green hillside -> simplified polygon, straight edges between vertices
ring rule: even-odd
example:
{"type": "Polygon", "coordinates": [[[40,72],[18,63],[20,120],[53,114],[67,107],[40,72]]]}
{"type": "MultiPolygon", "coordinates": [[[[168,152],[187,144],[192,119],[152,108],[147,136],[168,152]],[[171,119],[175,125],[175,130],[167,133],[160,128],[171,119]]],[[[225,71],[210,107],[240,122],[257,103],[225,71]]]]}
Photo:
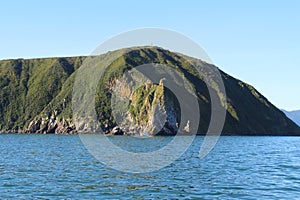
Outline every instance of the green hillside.
{"type": "MultiPolygon", "coordinates": [[[[122,55],[106,69],[103,78],[99,80],[95,98],[95,104],[99,124],[106,134],[111,134],[113,129],[118,125],[118,131],[113,132],[120,134],[137,134],[144,130],[161,134],[176,134],[176,124],[180,122],[180,108],[174,94],[161,84],[154,84],[148,83],[132,92],[127,85],[120,83],[122,94],[130,98],[130,102],[124,115],[132,124],[127,123],[118,124],[111,110],[112,87],[122,76],[124,72],[142,64],[153,63],[167,65],[177,70],[191,83],[191,87],[196,91],[197,98],[201,113],[201,120],[197,133],[202,134],[207,131],[211,115],[211,101],[208,88],[209,86],[221,99],[225,96],[219,91],[218,84],[212,81],[209,85],[205,84],[203,77],[210,74],[198,74],[190,63],[192,62],[199,66],[204,66],[220,71],[225,85],[227,98],[226,103],[226,119],[223,134],[256,135],[300,135],[300,128],[267,100],[267,99],[251,86],[226,74],[213,65],[156,47],[145,47],[134,49],[122,55]],[[162,124],[161,130],[154,130],[155,119],[153,118],[157,104],[164,111],[169,123],[162,124]],[[139,125],[133,131],[133,124],[139,125]]],[[[65,58],[21,59],[0,61],[0,132],[39,133],[76,133],[76,129],[72,119],[72,93],[76,73],[86,57],[71,57],[65,58]]],[[[109,53],[101,57],[109,57],[109,53]]]]}

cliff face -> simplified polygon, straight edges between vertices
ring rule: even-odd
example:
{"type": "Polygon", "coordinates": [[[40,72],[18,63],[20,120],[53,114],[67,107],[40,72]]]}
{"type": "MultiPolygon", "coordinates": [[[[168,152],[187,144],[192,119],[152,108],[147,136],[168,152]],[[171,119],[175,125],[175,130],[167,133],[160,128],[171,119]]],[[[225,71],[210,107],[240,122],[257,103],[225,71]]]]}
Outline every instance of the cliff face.
{"type": "MultiPolygon", "coordinates": [[[[176,100],[174,96],[168,89],[163,86],[163,81],[162,79],[159,85],[148,83],[134,91],[130,91],[129,95],[130,101],[127,107],[129,109],[124,109],[123,116],[119,115],[120,121],[117,122],[119,128],[126,134],[140,134],[138,135],[148,134],[152,135],[157,134],[163,134],[172,135],[178,131],[178,126],[180,119],[180,109],[176,100]]],[[[114,114],[117,119],[117,115],[121,112],[114,114]]],[[[118,109],[115,110],[119,111],[118,109]]]]}
{"type": "MultiPolygon", "coordinates": [[[[95,98],[95,104],[99,124],[106,134],[140,134],[145,132],[149,134],[175,134],[180,123],[180,107],[173,93],[164,86],[164,79],[158,84],[146,82],[138,88],[132,89],[121,79],[123,73],[127,70],[146,63],[156,63],[166,65],[177,70],[191,83],[191,87],[196,91],[198,102],[201,112],[201,119],[197,133],[206,133],[211,115],[211,100],[208,90],[209,86],[221,99],[225,96],[219,89],[216,83],[212,82],[207,86],[202,77],[213,75],[204,73],[198,74],[187,61],[187,60],[199,66],[205,66],[215,70],[219,70],[225,85],[227,98],[226,103],[227,114],[223,134],[258,135],[300,135],[300,128],[251,86],[226,74],[214,66],[193,58],[188,57],[155,47],[137,49],[124,54],[108,67],[103,77],[99,82],[95,98]],[[112,108],[112,92],[116,92],[122,97],[129,99],[128,103],[119,110],[123,111],[115,114],[112,108]]],[[[76,133],[76,128],[72,119],[72,92],[76,73],[86,57],[73,57],[71,58],[52,58],[23,60],[23,59],[0,61],[0,132],[55,133],[76,133]]],[[[188,121],[183,123],[187,131],[189,127],[188,121]]]]}

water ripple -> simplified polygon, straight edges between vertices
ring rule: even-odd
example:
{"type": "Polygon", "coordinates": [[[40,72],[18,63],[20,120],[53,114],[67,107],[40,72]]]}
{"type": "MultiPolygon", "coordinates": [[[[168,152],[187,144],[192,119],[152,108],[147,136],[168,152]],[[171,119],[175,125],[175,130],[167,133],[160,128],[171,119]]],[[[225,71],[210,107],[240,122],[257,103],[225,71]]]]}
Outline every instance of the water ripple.
{"type": "MultiPolygon", "coordinates": [[[[204,137],[197,137],[188,151],[174,163],[156,172],[144,174],[131,174],[119,172],[106,167],[90,155],[82,144],[78,136],[44,135],[0,135],[1,142],[0,147],[0,199],[7,199],[123,199],[211,199],[294,199],[300,197],[300,145],[300,138],[294,137],[222,137],[213,151],[204,159],[198,159],[198,152],[204,137]]],[[[169,142],[171,138],[161,137],[155,137],[148,140],[143,139],[142,142],[136,138],[111,137],[110,140],[124,148],[133,151],[152,151],[169,142]]]]}

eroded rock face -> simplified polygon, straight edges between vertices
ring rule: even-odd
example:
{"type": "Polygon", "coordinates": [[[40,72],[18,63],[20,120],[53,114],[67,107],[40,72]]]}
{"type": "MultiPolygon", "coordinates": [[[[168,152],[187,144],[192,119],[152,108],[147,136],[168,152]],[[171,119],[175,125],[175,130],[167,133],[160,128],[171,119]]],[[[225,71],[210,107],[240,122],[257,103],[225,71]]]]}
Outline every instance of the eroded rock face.
{"type": "Polygon", "coordinates": [[[130,98],[130,102],[128,106],[128,111],[123,114],[122,118],[119,122],[118,126],[122,129],[124,133],[131,135],[141,135],[148,134],[146,135],[167,134],[172,135],[177,133],[178,127],[178,108],[176,108],[176,98],[164,87],[162,83],[158,85],[147,83],[131,93],[130,98]]]}
{"type": "MultiPolygon", "coordinates": [[[[105,125],[100,132],[98,129],[92,129],[87,121],[82,120],[82,123],[77,124],[77,128],[86,133],[95,133],[99,132],[111,135],[120,135],[124,134],[131,135],[141,135],[146,133],[148,135],[164,134],[171,135],[176,134],[178,129],[179,109],[174,95],[163,86],[163,79],[159,85],[148,82],[142,86],[135,90],[127,86],[126,82],[122,82],[115,80],[114,88],[108,86],[108,89],[113,90],[123,100],[127,98],[130,103],[120,110],[116,109],[117,113],[113,117],[120,118],[116,126],[105,125]]],[[[59,118],[59,113],[56,109],[51,116],[38,117],[29,123],[28,128],[24,131],[27,133],[49,133],[72,134],[77,133],[75,124],[69,119],[59,118]]]]}
{"type": "Polygon", "coordinates": [[[53,115],[49,117],[39,118],[36,119],[31,122],[30,123],[26,131],[24,132],[29,133],[51,133],[56,134],[54,133],[65,134],[73,134],[77,133],[75,125],[70,122],[70,120],[68,121],[64,119],[58,119],[57,116],[53,115]]]}

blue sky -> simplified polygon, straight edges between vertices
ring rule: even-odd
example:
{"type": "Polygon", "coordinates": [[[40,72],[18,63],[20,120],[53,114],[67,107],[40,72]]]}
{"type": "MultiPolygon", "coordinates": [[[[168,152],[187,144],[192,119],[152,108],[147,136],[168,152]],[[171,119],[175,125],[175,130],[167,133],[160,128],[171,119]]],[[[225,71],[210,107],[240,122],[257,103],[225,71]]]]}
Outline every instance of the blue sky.
{"type": "Polygon", "coordinates": [[[0,59],[86,55],[93,51],[99,44],[112,36],[122,32],[142,27],[156,27],[172,29],[190,37],[204,48],[216,65],[226,72],[253,85],[273,103],[277,106],[289,110],[300,109],[300,94],[298,93],[300,84],[300,1],[258,0],[244,1],[234,0],[186,1],[113,1],[85,1],[81,3],[74,1],[60,1],[56,0],[46,1],[16,1],[1,1],[0,12],[0,23],[1,27],[0,38],[0,59]]]}

